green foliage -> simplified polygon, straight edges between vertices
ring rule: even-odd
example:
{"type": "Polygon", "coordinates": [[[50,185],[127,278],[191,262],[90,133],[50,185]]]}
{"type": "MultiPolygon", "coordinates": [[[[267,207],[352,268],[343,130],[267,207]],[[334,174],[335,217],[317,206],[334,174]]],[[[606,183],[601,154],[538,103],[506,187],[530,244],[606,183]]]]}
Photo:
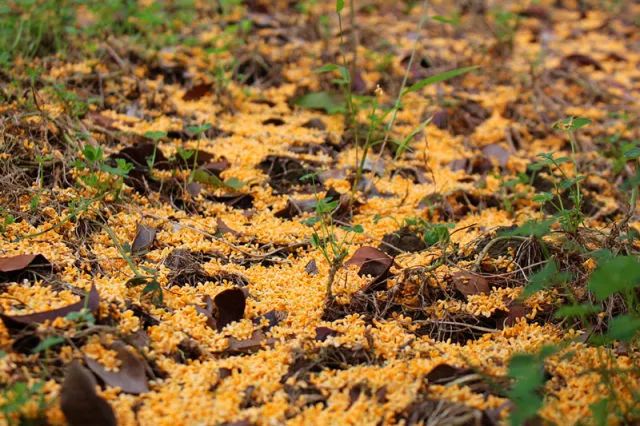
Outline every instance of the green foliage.
{"type": "Polygon", "coordinates": [[[316,92],[312,93],[309,93],[302,96],[295,100],[295,105],[305,108],[323,110],[330,114],[344,113],[346,111],[344,102],[339,100],[337,97],[327,92],[316,92]]]}
{"type": "Polygon", "coordinates": [[[2,234],[6,233],[7,227],[12,224],[15,223],[15,217],[11,214],[9,213],[7,209],[1,206],[0,207],[0,234],[2,234]]]}
{"type": "Polygon", "coordinates": [[[499,8],[492,11],[493,23],[493,29],[494,35],[498,42],[501,43],[511,45],[513,42],[519,23],[519,15],[510,11],[499,8]]]}
{"type": "Polygon", "coordinates": [[[568,272],[559,270],[555,259],[550,259],[542,269],[534,274],[529,278],[529,282],[523,291],[521,295],[522,298],[526,298],[540,291],[555,285],[562,284],[570,280],[571,276],[568,272]]]}
{"type": "Polygon", "coordinates": [[[45,351],[64,342],[66,340],[60,336],[47,336],[44,340],[40,341],[38,345],[32,350],[33,354],[45,351]]]}
{"type": "Polygon", "coordinates": [[[537,354],[516,354],[510,359],[508,369],[508,376],[513,382],[511,388],[508,393],[509,397],[514,404],[514,408],[510,414],[509,420],[511,425],[516,426],[524,425],[526,421],[534,417],[542,406],[543,401],[542,390],[545,381],[544,374],[544,363],[545,359],[556,351],[555,347],[548,346],[542,348],[537,354]]]}
{"type": "Polygon", "coordinates": [[[24,417],[23,410],[27,404],[35,401],[38,412],[37,418],[44,422],[44,411],[47,405],[44,396],[44,381],[39,380],[33,383],[21,382],[17,382],[0,391],[0,412],[9,425],[16,425],[41,424],[36,419],[24,417]]]}
{"type": "Polygon", "coordinates": [[[424,241],[429,247],[438,244],[447,245],[450,240],[450,234],[449,230],[454,228],[455,224],[432,223],[417,217],[411,217],[404,220],[405,225],[413,228],[417,228],[417,232],[421,234],[424,241]]]}
{"type": "Polygon", "coordinates": [[[597,300],[602,301],[615,293],[631,291],[640,285],[640,262],[636,256],[618,256],[613,258],[604,260],[592,274],[589,280],[588,286],[589,290],[593,292],[597,300]]]}
{"type": "Polygon", "coordinates": [[[105,158],[103,149],[87,144],[82,149],[82,158],[75,159],[74,167],[81,171],[88,171],[79,178],[83,183],[89,187],[94,188],[99,196],[111,193],[118,197],[124,183],[124,179],[133,168],[132,164],[123,159],[117,159],[114,166],[107,163],[105,158]],[[104,177],[98,172],[105,172],[108,176],[104,177]]]}
{"type": "Polygon", "coordinates": [[[409,93],[416,92],[420,90],[429,85],[431,85],[451,79],[477,69],[480,67],[476,66],[470,66],[455,69],[447,71],[428,77],[417,82],[411,86],[407,88],[402,92],[403,96],[409,93]]]}
{"type": "Polygon", "coordinates": [[[553,128],[564,131],[569,132],[575,131],[584,127],[591,124],[591,120],[587,118],[583,117],[579,117],[571,116],[558,121],[553,124],[553,128]]]}
{"type": "Polygon", "coordinates": [[[551,218],[540,221],[528,221],[516,228],[512,230],[506,230],[499,233],[500,236],[512,236],[535,237],[539,238],[544,236],[550,233],[551,227],[555,221],[555,219],[551,218]]]}

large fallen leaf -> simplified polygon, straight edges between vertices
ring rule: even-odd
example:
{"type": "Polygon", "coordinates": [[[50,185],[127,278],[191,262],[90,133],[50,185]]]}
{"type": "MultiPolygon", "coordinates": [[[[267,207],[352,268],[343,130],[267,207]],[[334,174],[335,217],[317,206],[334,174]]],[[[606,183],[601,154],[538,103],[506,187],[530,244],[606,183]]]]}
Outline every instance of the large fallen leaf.
{"type": "Polygon", "coordinates": [[[60,392],[60,403],[61,409],[67,421],[70,426],[117,426],[117,421],[111,405],[96,393],[96,380],[92,374],[75,359],[66,369],[65,377],[60,392]]]}
{"type": "Polygon", "coordinates": [[[26,271],[41,272],[51,272],[51,264],[42,254],[24,254],[7,257],[0,257],[0,282],[14,280],[19,277],[21,273],[26,271]]]}
{"type": "Polygon", "coordinates": [[[47,259],[43,255],[39,254],[24,254],[13,256],[0,258],[0,272],[11,272],[23,270],[30,266],[37,266],[50,265],[47,259]]]}
{"type": "Polygon", "coordinates": [[[20,331],[30,325],[43,323],[48,320],[52,320],[60,317],[64,317],[70,313],[80,311],[85,307],[94,313],[98,310],[100,300],[98,291],[93,284],[88,294],[84,299],[70,305],[64,307],[42,312],[24,315],[10,315],[0,314],[0,318],[9,331],[20,331]]]}
{"type": "Polygon", "coordinates": [[[91,358],[85,357],[86,364],[93,372],[109,386],[121,388],[123,392],[133,394],[139,394],[149,391],[146,373],[146,369],[144,361],[127,349],[126,345],[122,342],[116,341],[108,348],[117,351],[117,357],[120,361],[120,365],[118,371],[110,371],[105,369],[103,365],[91,358]]]}
{"type": "Polygon", "coordinates": [[[218,311],[217,326],[218,330],[220,330],[228,324],[243,319],[246,303],[246,296],[244,291],[239,288],[233,288],[231,289],[225,290],[215,296],[214,303],[218,311]]]}
{"type": "Polygon", "coordinates": [[[373,247],[365,246],[358,249],[350,259],[345,262],[345,266],[355,265],[360,267],[358,274],[360,276],[370,275],[373,279],[364,291],[374,291],[378,289],[390,275],[389,271],[394,262],[392,258],[383,252],[373,247]]]}

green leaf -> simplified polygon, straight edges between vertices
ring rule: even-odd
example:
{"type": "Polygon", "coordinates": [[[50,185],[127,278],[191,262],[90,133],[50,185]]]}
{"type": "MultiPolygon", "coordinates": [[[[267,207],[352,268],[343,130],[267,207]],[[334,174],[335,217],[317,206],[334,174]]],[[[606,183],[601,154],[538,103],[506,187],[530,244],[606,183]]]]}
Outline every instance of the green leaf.
{"type": "Polygon", "coordinates": [[[430,226],[429,226],[424,230],[423,239],[428,246],[434,245],[438,243],[445,243],[449,241],[450,237],[449,228],[451,226],[444,224],[435,224],[430,226]]]}
{"type": "Polygon", "coordinates": [[[417,134],[423,131],[426,126],[431,122],[432,118],[431,116],[424,121],[413,129],[403,140],[397,143],[397,147],[395,155],[395,158],[398,158],[405,151],[406,151],[410,143],[417,134]]]}
{"type": "Polygon", "coordinates": [[[246,185],[246,183],[235,177],[230,177],[224,181],[224,185],[230,188],[235,190],[239,190],[240,189],[246,185]]]}
{"type": "Polygon", "coordinates": [[[543,192],[538,194],[537,194],[532,197],[532,201],[543,204],[552,200],[554,195],[548,192],[543,192]]]}
{"type": "Polygon", "coordinates": [[[521,236],[530,237],[528,236],[538,237],[538,238],[549,234],[551,226],[555,221],[555,219],[548,219],[543,221],[528,221],[521,225],[517,228],[513,230],[504,231],[500,233],[500,236],[521,236]]]}
{"type": "Polygon", "coordinates": [[[579,305],[570,305],[562,306],[555,312],[554,317],[557,318],[581,318],[599,313],[602,309],[598,306],[590,304],[581,304],[579,305]]]}
{"type": "Polygon", "coordinates": [[[158,281],[152,280],[143,288],[142,293],[144,295],[149,295],[152,303],[156,306],[162,305],[163,301],[163,294],[162,289],[158,281]]]}
{"type": "Polygon", "coordinates": [[[204,123],[206,124],[198,125],[191,125],[186,127],[185,130],[190,134],[196,136],[207,131],[207,130],[211,129],[212,125],[209,123],[204,123]]]}
{"type": "Polygon", "coordinates": [[[95,324],[95,318],[92,313],[89,309],[84,308],[79,311],[69,313],[65,317],[67,320],[79,323],[95,324]]]}
{"type": "Polygon", "coordinates": [[[542,363],[538,360],[536,356],[528,354],[516,354],[509,360],[508,376],[514,380],[514,384],[508,394],[510,399],[514,404],[514,408],[510,414],[509,420],[511,425],[523,425],[527,420],[536,415],[538,411],[542,406],[542,398],[538,392],[544,382],[544,371],[542,363]]]}
{"type": "Polygon", "coordinates": [[[611,340],[628,341],[632,340],[636,335],[640,329],[640,318],[635,317],[628,315],[619,315],[611,319],[606,336],[611,340]]]}
{"type": "Polygon", "coordinates": [[[337,13],[341,13],[341,12],[344,8],[344,0],[336,0],[336,11],[337,13]]]}
{"type": "Polygon", "coordinates": [[[590,405],[590,409],[592,414],[593,420],[596,426],[604,426],[608,425],[607,420],[609,412],[608,407],[609,402],[608,398],[604,398],[599,401],[590,405]]]}
{"type": "Polygon", "coordinates": [[[445,24],[450,24],[454,26],[458,26],[460,23],[460,17],[458,14],[454,14],[450,17],[440,15],[436,15],[431,17],[432,20],[445,24]]]}
{"type": "Polygon", "coordinates": [[[144,137],[151,139],[156,142],[163,138],[167,136],[167,133],[163,131],[148,131],[144,133],[144,137]]]}
{"type": "Polygon", "coordinates": [[[60,336],[49,336],[40,342],[32,351],[33,354],[38,353],[46,350],[52,347],[64,342],[64,338],[60,336]]]}
{"type": "Polygon", "coordinates": [[[631,290],[640,285],[640,263],[636,257],[632,256],[617,256],[601,263],[591,276],[588,285],[589,290],[593,292],[598,301],[602,301],[615,293],[631,290]]]}
{"type": "Polygon", "coordinates": [[[205,170],[201,169],[198,169],[193,172],[192,179],[193,181],[213,186],[217,188],[221,188],[225,186],[225,183],[221,179],[205,170]]]}
{"type": "Polygon", "coordinates": [[[344,103],[327,92],[314,92],[302,96],[295,100],[295,105],[305,108],[312,109],[323,110],[330,114],[340,113],[345,111],[344,103]]]}
{"type": "Polygon", "coordinates": [[[314,70],[315,73],[324,73],[331,72],[337,70],[342,67],[336,64],[326,64],[314,70]]]}
{"type": "Polygon", "coordinates": [[[360,234],[362,234],[364,231],[363,225],[357,224],[353,226],[342,226],[341,228],[346,231],[348,232],[352,232],[360,234]]]}
{"type": "Polygon", "coordinates": [[[402,96],[412,92],[416,92],[429,85],[435,84],[444,81],[464,74],[479,68],[478,66],[469,66],[455,69],[443,72],[426,78],[419,81],[403,91],[402,96]]]}
{"type": "Polygon", "coordinates": [[[95,162],[99,161],[103,159],[103,151],[101,147],[94,147],[90,145],[85,145],[83,149],[83,155],[87,160],[91,162],[95,162]]]}
{"type": "Polygon", "coordinates": [[[625,159],[635,159],[639,157],[640,157],[640,147],[634,147],[624,152],[624,154],[623,154],[625,159]]]}
{"type": "Polygon", "coordinates": [[[539,291],[552,286],[566,282],[570,279],[570,275],[567,271],[561,272],[559,271],[556,260],[553,259],[548,262],[545,265],[542,269],[531,276],[527,285],[524,289],[520,297],[522,298],[526,298],[534,294],[539,291]]]}
{"type": "Polygon", "coordinates": [[[587,118],[583,117],[574,117],[572,116],[558,121],[553,124],[553,128],[560,130],[567,131],[574,131],[586,126],[590,124],[591,120],[587,118]]]}
{"type": "Polygon", "coordinates": [[[113,167],[106,164],[100,164],[100,170],[113,175],[123,177],[127,176],[130,171],[135,167],[130,163],[126,160],[119,157],[116,161],[116,167],[113,167]]]}

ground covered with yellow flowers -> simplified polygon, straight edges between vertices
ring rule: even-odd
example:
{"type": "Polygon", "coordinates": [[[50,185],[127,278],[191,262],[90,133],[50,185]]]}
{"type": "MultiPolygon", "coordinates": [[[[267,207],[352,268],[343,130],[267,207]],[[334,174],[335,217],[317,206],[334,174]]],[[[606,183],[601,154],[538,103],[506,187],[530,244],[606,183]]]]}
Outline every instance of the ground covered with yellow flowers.
{"type": "Polygon", "coordinates": [[[334,1],[201,1],[64,3],[58,9],[10,1],[1,18],[14,29],[10,52],[0,73],[0,397],[1,424],[141,425],[414,424],[442,425],[547,424],[630,424],[640,420],[639,284],[637,195],[640,143],[640,5],[630,1],[448,2],[334,1]],[[37,18],[45,32],[33,42],[37,18]]]}

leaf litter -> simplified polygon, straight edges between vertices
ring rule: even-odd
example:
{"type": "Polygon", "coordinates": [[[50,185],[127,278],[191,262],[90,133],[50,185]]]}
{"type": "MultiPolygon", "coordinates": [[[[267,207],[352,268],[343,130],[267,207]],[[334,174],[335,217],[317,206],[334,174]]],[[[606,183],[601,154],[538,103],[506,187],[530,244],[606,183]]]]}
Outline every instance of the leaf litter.
{"type": "MultiPolygon", "coordinates": [[[[638,92],[637,4],[622,2],[618,11],[571,2],[505,3],[490,9],[477,2],[436,2],[428,8],[378,1],[358,6],[353,27],[344,9],[340,31],[334,2],[305,2],[295,8],[275,2],[249,1],[190,5],[188,25],[173,27],[169,5],[135,5],[142,13],[126,22],[142,34],[150,23],[155,41],[149,44],[122,34],[58,55],[17,60],[11,70],[0,72],[0,118],[3,128],[0,157],[0,382],[5,389],[34,379],[44,382],[42,411],[50,424],[346,424],[500,424],[521,414],[521,401],[545,395],[527,423],[579,424],[612,395],[621,395],[627,422],[638,421],[633,395],[622,378],[613,377],[604,388],[597,378],[605,343],[612,348],[610,361],[630,370],[631,383],[638,383],[637,318],[620,315],[629,279],[637,279],[639,217],[629,212],[626,182],[637,180],[639,110],[632,94],[638,92]],[[402,88],[404,95],[391,132],[367,132],[368,109],[348,123],[344,94],[334,86],[339,73],[317,73],[320,66],[340,62],[349,43],[360,43],[349,88],[361,101],[389,108],[402,88]],[[534,391],[518,389],[518,354],[542,351],[549,344],[566,350],[536,365],[534,391]],[[583,117],[575,136],[577,163],[569,161],[572,140],[553,125],[566,117],[583,117]],[[571,231],[569,217],[544,221],[579,204],[585,209],[584,227],[571,231]],[[317,247],[346,240],[341,264],[334,268],[317,247]],[[332,235],[314,243],[312,236],[322,223],[331,223],[332,235]],[[367,137],[374,146],[357,170],[367,137]],[[334,301],[326,300],[327,277],[332,277],[334,301]],[[572,178],[580,183],[580,201],[572,193],[572,178]],[[597,345],[593,337],[612,336],[613,340],[597,345]]],[[[73,5],[77,25],[105,18],[93,5],[73,5]]],[[[41,416],[27,405],[9,414],[13,423],[41,416]]]]}

